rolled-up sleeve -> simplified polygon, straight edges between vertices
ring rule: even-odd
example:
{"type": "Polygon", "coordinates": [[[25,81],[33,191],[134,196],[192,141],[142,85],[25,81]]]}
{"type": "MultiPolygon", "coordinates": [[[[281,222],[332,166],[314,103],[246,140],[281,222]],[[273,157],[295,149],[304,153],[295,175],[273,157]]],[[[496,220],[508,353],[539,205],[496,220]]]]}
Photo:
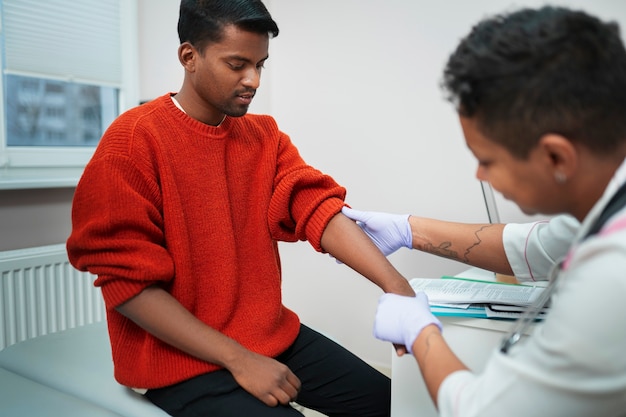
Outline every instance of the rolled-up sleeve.
{"type": "Polygon", "coordinates": [[[345,188],[336,183],[333,178],[306,164],[295,147],[291,142],[288,136],[283,134],[278,155],[277,170],[274,187],[268,211],[268,220],[272,237],[280,241],[308,240],[316,251],[323,252],[321,245],[321,237],[330,219],[342,210],[346,193],[345,188]]]}
{"type": "Polygon", "coordinates": [[[503,233],[503,242],[507,258],[517,279],[521,281],[537,281],[546,280],[552,265],[565,256],[575,237],[580,226],[579,222],[573,217],[565,215],[560,215],[549,220],[530,223],[517,224],[513,223],[505,226],[503,233]]]}

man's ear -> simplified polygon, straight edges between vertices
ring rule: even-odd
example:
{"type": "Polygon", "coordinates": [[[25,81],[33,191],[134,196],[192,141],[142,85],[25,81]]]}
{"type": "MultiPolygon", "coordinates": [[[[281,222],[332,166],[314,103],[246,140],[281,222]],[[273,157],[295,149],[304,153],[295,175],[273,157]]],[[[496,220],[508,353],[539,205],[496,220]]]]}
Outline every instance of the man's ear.
{"type": "Polygon", "coordinates": [[[195,61],[198,51],[188,42],[184,42],[179,46],[178,51],[178,57],[180,62],[187,72],[195,72],[195,61]]]}
{"type": "Polygon", "coordinates": [[[543,135],[539,140],[538,147],[544,154],[546,163],[548,164],[548,169],[552,170],[557,181],[565,181],[573,176],[577,169],[579,161],[578,150],[574,144],[564,136],[551,133],[543,135]]]}

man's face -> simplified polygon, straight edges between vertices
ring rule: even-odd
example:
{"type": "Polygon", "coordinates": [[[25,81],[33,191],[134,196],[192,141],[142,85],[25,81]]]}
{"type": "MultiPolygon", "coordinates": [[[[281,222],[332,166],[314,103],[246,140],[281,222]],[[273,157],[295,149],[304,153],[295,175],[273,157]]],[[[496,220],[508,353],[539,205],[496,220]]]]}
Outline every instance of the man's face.
{"type": "Polygon", "coordinates": [[[269,35],[252,33],[240,29],[230,24],[224,30],[222,42],[208,44],[203,51],[198,51],[193,48],[193,61],[186,66],[188,79],[192,85],[194,96],[193,108],[186,110],[195,118],[209,124],[219,124],[224,115],[239,117],[245,115],[260,83],[261,72],[264,64],[268,57],[269,35]]]}
{"type": "Polygon", "coordinates": [[[488,182],[507,199],[516,203],[523,212],[530,215],[539,213],[552,214],[560,212],[559,202],[554,193],[554,179],[553,172],[545,162],[545,158],[540,149],[533,149],[527,159],[520,159],[515,157],[504,147],[490,140],[479,131],[476,121],[471,118],[459,117],[467,145],[478,161],[476,176],[479,180],[488,182]]]}

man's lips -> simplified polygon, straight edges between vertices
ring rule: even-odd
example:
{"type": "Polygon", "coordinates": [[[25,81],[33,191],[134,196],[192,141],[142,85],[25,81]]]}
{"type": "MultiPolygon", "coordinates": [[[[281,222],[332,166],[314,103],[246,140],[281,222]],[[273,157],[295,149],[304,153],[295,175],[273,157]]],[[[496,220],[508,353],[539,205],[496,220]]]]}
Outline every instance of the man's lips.
{"type": "Polygon", "coordinates": [[[252,92],[250,93],[238,94],[237,97],[238,101],[239,101],[243,104],[248,105],[250,104],[255,94],[256,93],[252,92]]]}
{"type": "Polygon", "coordinates": [[[237,99],[241,104],[248,105],[251,103],[253,96],[238,96],[237,99]]]}

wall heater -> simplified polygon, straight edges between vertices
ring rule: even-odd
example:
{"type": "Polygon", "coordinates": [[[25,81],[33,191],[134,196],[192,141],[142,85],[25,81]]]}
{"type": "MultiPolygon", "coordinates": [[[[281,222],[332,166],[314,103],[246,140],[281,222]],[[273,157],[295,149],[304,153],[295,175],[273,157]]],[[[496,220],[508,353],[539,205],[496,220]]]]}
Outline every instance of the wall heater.
{"type": "Polygon", "coordinates": [[[37,247],[0,252],[0,350],[8,346],[30,338],[105,320],[105,310],[100,289],[93,287],[94,275],[78,271],[70,265],[64,244],[37,247]]]}

